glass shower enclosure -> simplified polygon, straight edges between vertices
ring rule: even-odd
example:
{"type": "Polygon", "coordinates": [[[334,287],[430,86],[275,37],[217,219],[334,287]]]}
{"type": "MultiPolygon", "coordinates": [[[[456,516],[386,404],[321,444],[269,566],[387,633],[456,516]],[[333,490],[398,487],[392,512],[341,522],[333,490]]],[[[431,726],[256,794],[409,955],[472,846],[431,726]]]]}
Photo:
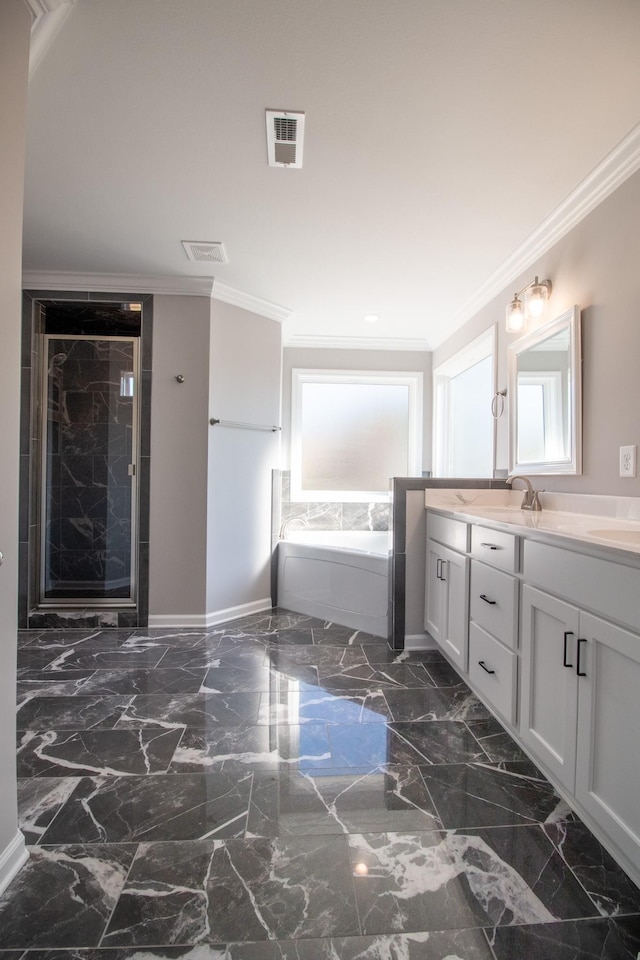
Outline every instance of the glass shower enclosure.
{"type": "Polygon", "coordinates": [[[41,443],[39,605],[91,606],[136,605],[137,484],[139,348],[138,337],[44,334],[41,443]]]}

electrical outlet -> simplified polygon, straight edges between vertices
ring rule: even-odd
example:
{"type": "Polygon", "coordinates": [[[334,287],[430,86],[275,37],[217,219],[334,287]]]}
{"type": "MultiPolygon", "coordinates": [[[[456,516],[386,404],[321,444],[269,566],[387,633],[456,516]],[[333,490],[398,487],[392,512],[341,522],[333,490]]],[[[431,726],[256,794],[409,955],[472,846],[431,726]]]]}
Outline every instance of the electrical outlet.
{"type": "Polygon", "coordinates": [[[637,473],[637,445],[620,446],[620,457],[619,472],[621,477],[636,477],[637,473]]]}

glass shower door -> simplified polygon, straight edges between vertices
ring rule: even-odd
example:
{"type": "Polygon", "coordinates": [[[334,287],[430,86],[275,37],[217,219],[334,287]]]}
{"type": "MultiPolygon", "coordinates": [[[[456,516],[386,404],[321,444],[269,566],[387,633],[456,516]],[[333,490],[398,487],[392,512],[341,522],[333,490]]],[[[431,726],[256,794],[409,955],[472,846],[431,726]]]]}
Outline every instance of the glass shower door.
{"type": "Polygon", "coordinates": [[[138,346],[137,338],[45,335],[42,449],[40,605],[124,605],[135,602],[136,512],[137,410],[138,346]]]}

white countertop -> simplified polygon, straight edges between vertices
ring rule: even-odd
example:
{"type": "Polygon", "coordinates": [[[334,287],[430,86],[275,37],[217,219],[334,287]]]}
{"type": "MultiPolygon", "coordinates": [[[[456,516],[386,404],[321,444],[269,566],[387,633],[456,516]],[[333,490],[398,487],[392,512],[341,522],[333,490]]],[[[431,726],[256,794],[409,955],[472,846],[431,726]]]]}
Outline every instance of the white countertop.
{"type": "Polygon", "coordinates": [[[523,495],[523,490],[451,489],[426,489],[425,494],[425,506],[466,522],[488,523],[516,534],[534,536],[548,540],[560,538],[604,549],[611,556],[611,550],[622,560],[629,558],[640,559],[640,498],[612,497],[605,496],[541,493],[540,498],[543,509],[538,512],[519,509],[523,495]]]}

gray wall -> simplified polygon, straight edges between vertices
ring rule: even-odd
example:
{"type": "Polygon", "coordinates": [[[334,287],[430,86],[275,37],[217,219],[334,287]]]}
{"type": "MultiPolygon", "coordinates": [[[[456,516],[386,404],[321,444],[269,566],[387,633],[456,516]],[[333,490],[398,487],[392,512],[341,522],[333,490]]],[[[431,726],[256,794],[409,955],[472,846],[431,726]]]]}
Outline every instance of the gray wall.
{"type": "Polygon", "coordinates": [[[0,334],[2,345],[0,353],[0,448],[2,452],[0,499],[0,547],[5,557],[0,572],[0,769],[0,888],[7,882],[24,853],[23,839],[17,828],[15,756],[15,706],[18,573],[18,506],[22,276],[22,215],[25,151],[25,127],[31,16],[22,0],[4,0],[0,5],[0,209],[0,334]]]}
{"type": "MultiPolygon", "coordinates": [[[[517,337],[506,334],[504,327],[505,308],[514,293],[537,275],[554,282],[549,314],[556,317],[575,304],[582,308],[583,359],[583,474],[571,477],[545,477],[542,485],[548,490],[640,497],[640,478],[622,478],[618,477],[619,445],[640,444],[640,381],[639,370],[640,348],[638,242],[637,235],[640,218],[640,173],[636,173],[487,306],[437,349],[433,355],[434,368],[494,323],[498,323],[498,388],[507,387],[507,346],[517,337]]],[[[506,469],[508,465],[508,421],[505,415],[498,423],[496,467],[506,469]]]]}
{"type": "Polygon", "coordinates": [[[270,605],[271,505],[271,471],[278,466],[280,434],[209,425],[209,417],[260,424],[280,424],[281,325],[240,308],[206,298],[185,296],[155,296],[154,313],[150,514],[150,622],[154,625],[203,625],[270,605]],[[174,378],[181,373],[185,379],[181,385],[174,378]]]}
{"type": "MultiPolygon", "coordinates": [[[[232,428],[219,425],[209,428],[209,469],[208,506],[207,611],[223,619],[226,611],[253,604],[257,610],[270,606],[271,514],[271,471],[279,466],[280,433],[232,428]]],[[[280,324],[235,306],[212,301],[209,370],[209,415],[216,418],[262,425],[279,425],[282,351],[280,324]]]]}
{"type": "Polygon", "coordinates": [[[206,612],[206,513],[207,509],[209,349],[211,300],[206,297],[159,296],[154,299],[153,373],[151,420],[150,550],[149,565],[150,589],[150,613],[151,617],[185,615],[202,617],[206,612]],[[175,375],[184,375],[184,384],[176,382],[175,375]]]}
{"type": "Polygon", "coordinates": [[[289,464],[291,420],[291,373],[294,368],[347,370],[414,371],[423,372],[423,440],[422,461],[424,470],[431,470],[432,385],[431,370],[431,353],[420,351],[392,351],[370,350],[332,349],[285,348],[283,359],[283,463],[289,464]]]}

